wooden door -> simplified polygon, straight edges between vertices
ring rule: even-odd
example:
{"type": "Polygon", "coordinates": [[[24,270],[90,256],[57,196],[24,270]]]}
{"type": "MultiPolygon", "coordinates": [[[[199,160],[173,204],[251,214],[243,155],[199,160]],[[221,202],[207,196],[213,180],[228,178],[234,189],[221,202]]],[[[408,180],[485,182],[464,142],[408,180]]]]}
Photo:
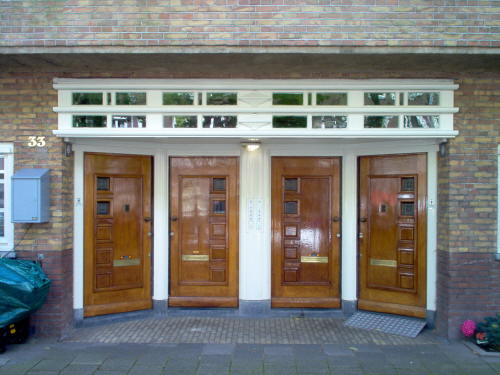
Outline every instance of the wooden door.
{"type": "Polygon", "coordinates": [[[239,158],[235,157],[172,157],[170,161],[170,288],[169,306],[216,307],[234,307],[238,305],[238,173],[239,158]]]}
{"type": "Polygon", "coordinates": [[[336,308],[340,306],[339,291],[339,258],[341,222],[340,215],[340,158],[318,157],[272,157],[272,307],[307,307],[336,308]]]}
{"type": "Polygon", "coordinates": [[[151,221],[151,157],[146,156],[95,154],[87,153],[85,159],[84,254],[84,316],[90,316],[130,311],[151,308],[150,263],[152,222],[151,221]]]}
{"type": "Polygon", "coordinates": [[[427,197],[426,158],[425,154],[370,156],[360,158],[359,199],[359,296],[358,307],[361,309],[419,317],[425,317],[426,311],[426,201],[427,197]]]}

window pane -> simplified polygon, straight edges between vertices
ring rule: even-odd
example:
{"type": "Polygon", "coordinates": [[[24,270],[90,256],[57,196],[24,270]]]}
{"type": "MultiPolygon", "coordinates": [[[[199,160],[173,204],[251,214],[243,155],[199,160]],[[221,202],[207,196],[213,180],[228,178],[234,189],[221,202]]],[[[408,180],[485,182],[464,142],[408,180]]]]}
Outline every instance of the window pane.
{"type": "Polygon", "coordinates": [[[109,215],[110,213],[110,202],[106,201],[98,201],[97,204],[97,215],[109,215]]]}
{"type": "Polygon", "coordinates": [[[312,119],[312,127],[315,128],[319,128],[323,129],[328,128],[346,128],[347,126],[347,116],[313,116],[312,119]]]}
{"type": "Polygon", "coordinates": [[[4,158],[2,157],[0,157],[0,170],[4,170],[5,169],[4,162],[4,158]]]}
{"type": "Polygon", "coordinates": [[[273,105],[303,105],[303,94],[301,93],[273,93],[273,105]]]}
{"type": "Polygon", "coordinates": [[[398,116],[365,116],[364,121],[364,128],[398,128],[398,116]]]}
{"type": "Polygon", "coordinates": [[[75,105],[102,105],[103,103],[103,94],[101,93],[73,93],[72,96],[72,104],[75,105]]]}
{"type": "Polygon", "coordinates": [[[364,96],[364,105],[395,105],[396,99],[396,94],[394,93],[365,93],[364,96]]]}
{"type": "Polygon", "coordinates": [[[439,93],[433,92],[409,92],[408,95],[408,105],[439,105],[439,93]]]}
{"type": "Polygon", "coordinates": [[[225,214],[225,200],[214,200],[212,210],[214,214],[225,214]]]}
{"type": "Polygon", "coordinates": [[[224,178],[213,178],[212,185],[213,183],[212,190],[215,191],[225,191],[226,187],[226,179],[224,178]]]}
{"type": "Polygon", "coordinates": [[[401,191],[404,192],[413,192],[415,188],[414,177],[405,177],[401,179],[401,191]]]}
{"type": "Polygon", "coordinates": [[[146,117],[144,116],[125,116],[115,115],[113,116],[112,117],[112,127],[115,128],[145,128],[146,126],[146,117]]]}
{"type": "Polygon", "coordinates": [[[207,93],[207,105],[236,105],[237,103],[237,93],[207,93]]]}
{"type": "Polygon", "coordinates": [[[298,178],[285,178],[284,181],[284,190],[287,191],[292,191],[297,192],[298,190],[298,178]]]}
{"type": "Polygon", "coordinates": [[[4,209],[4,183],[0,183],[0,208],[4,209]]]}
{"type": "Polygon", "coordinates": [[[404,116],[404,128],[439,128],[439,116],[422,116],[418,115],[420,116],[404,116]]]}
{"type": "Polygon", "coordinates": [[[110,189],[110,178],[108,177],[97,177],[97,187],[96,187],[98,191],[109,191],[110,189]]]}
{"type": "Polygon", "coordinates": [[[307,126],[307,117],[305,116],[273,116],[273,128],[306,128],[307,126]]]}
{"type": "Polygon", "coordinates": [[[347,93],[317,93],[316,100],[316,104],[319,105],[347,105],[347,93]]]}
{"type": "Polygon", "coordinates": [[[73,118],[73,127],[92,127],[90,128],[99,127],[106,127],[107,125],[107,120],[106,116],[86,116],[74,115],[73,118]]]}
{"type": "Polygon", "coordinates": [[[116,99],[115,102],[116,105],[146,105],[146,93],[144,92],[129,92],[127,93],[116,93],[115,96],[116,99]]]}
{"type": "Polygon", "coordinates": [[[197,126],[197,116],[164,116],[164,120],[163,125],[164,128],[196,128],[197,126]]]}
{"type": "Polygon", "coordinates": [[[202,127],[205,128],[235,128],[237,124],[237,116],[203,116],[202,123],[202,127]]]}
{"type": "Polygon", "coordinates": [[[194,103],[194,93],[186,92],[174,92],[170,93],[163,93],[163,104],[166,105],[193,105],[194,103]]]}
{"type": "Polygon", "coordinates": [[[296,201],[285,201],[284,204],[284,213],[290,215],[297,215],[298,213],[298,202],[296,201]]]}
{"type": "Polygon", "coordinates": [[[0,212],[0,237],[5,237],[5,228],[4,217],[4,213],[2,212],[0,212]]]}
{"type": "Polygon", "coordinates": [[[414,202],[401,202],[401,216],[414,216],[414,202]]]}

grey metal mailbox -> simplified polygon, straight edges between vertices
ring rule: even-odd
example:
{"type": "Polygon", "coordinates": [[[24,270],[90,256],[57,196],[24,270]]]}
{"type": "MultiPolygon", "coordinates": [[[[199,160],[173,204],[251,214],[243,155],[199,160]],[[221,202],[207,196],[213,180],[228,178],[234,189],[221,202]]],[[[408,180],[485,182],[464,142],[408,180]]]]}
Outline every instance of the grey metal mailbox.
{"type": "Polygon", "coordinates": [[[40,169],[34,168],[32,169],[22,169],[17,171],[12,177],[12,217],[11,221],[14,223],[38,223],[47,222],[49,218],[50,192],[50,169],[40,169]]]}

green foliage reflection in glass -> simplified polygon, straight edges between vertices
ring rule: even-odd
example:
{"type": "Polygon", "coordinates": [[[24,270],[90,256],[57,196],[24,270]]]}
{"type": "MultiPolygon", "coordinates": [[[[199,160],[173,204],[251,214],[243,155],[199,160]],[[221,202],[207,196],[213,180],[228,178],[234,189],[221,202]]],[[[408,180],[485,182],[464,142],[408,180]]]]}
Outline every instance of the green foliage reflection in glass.
{"type": "Polygon", "coordinates": [[[435,92],[409,92],[408,95],[408,105],[439,105],[439,93],[435,92]]]}
{"type": "Polygon", "coordinates": [[[307,117],[305,116],[273,116],[273,128],[306,128],[307,126],[307,117]]]}
{"type": "Polygon", "coordinates": [[[203,116],[202,123],[202,127],[205,128],[236,128],[237,124],[237,116],[203,116]]]}
{"type": "Polygon", "coordinates": [[[194,93],[188,92],[170,92],[168,93],[163,93],[163,105],[193,105],[194,103],[194,93]]]}
{"type": "Polygon", "coordinates": [[[233,93],[229,92],[223,93],[215,92],[213,93],[207,93],[207,105],[236,105],[237,103],[237,93],[233,93]]]}
{"type": "Polygon", "coordinates": [[[85,116],[73,116],[73,127],[92,127],[90,128],[106,127],[107,123],[107,117],[105,116],[87,116],[83,115],[85,116]]]}
{"type": "Polygon", "coordinates": [[[125,93],[116,93],[116,105],[146,105],[146,93],[144,92],[129,92],[125,93]]]}
{"type": "Polygon", "coordinates": [[[197,126],[197,116],[164,116],[164,128],[196,128],[197,126]]]}
{"type": "Polygon", "coordinates": [[[73,93],[72,96],[72,104],[75,105],[102,105],[103,103],[103,94],[101,93],[73,93]]]}
{"type": "Polygon", "coordinates": [[[416,115],[414,116],[404,116],[404,121],[403,128],[439,128],[439,116],[416,115]]]}
{"type": "Polygon", "coordinates": [[[365,116],[364,121],[364,128],[398,128],[398,116],[365,116]]]}
{"type": "Polygon", "coordinates": [[[396,96],[395,93],[382,93],[378,92],[376,93],[365,93],[364,96],[364,105],[395,105],[396,100],[396,96]]]}
{"type": "Polygon", "coordinates": [[[273,105],[303,105],[303,94],[301,93],[273,93],[273,105]]]}
{"type": "Polygon", "coordinates": [[[316,100],[316,104],[319,105],[347,105],[347,93],[317,93],[316,100]]]}

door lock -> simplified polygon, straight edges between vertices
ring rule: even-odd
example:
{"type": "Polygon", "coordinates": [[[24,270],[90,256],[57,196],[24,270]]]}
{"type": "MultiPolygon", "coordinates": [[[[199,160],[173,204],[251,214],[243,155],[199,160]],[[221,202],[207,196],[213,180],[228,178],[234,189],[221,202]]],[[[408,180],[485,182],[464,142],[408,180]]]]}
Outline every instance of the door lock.
{"type": "Polygon", "coordinates": [[[341,234],[339,233],[337,233],[336,236],[337,238],[341,238],[341,234]]]}
{"type": "Polygon", "coordinates": [[[150,238],[153,234],[152,232],[148,232],[147,234],[150,238]]]}
{"type": "Polygon", "coordinates": [[[170,236],[174,236],[174,232],[170,232],[169,234],[170,236]]]}
{"type": "Polygon", "coordinates": [[[363,233],[359,233],[358,236],[358,238],[362,239],[363,237],[364,239],[364,234],[363,233]]]}

